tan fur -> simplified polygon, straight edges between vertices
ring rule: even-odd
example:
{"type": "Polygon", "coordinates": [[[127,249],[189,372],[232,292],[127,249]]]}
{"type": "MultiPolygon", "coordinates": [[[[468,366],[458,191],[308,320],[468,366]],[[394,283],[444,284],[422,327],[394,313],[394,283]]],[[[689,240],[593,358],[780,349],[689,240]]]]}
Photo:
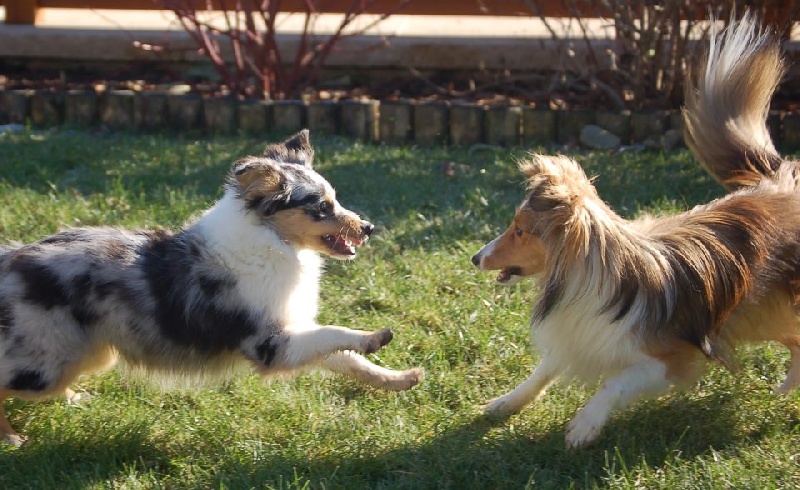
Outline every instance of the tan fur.
{"type": "Polygon", "coordinates": [[[497,240],[493,253],[485,256],[483,265],[486,270],[498,270],[511,267],[519,267],[521,275],[526,276],[539,273],[544,269],[545,253],[544,245],[538,237],[526,230],[531,230],[530,214],[521,209],[517,212],[511,225],[497,240]]]}
{"type": "Polygon", "coordinates": [[[343,212],[336,215],[335,219],[323,221],[315,221],[301,210],[293,209],[276,214],[272,220],[272,225],[283,239],[302,247],[324,253],[328,253],[328,247],[321,242],[320,237],[326,235],[341,235],[348,238],[362,240],[361,222],[354,213],[343,212]]]}
{"type": "Polygon", "coordinates": [[[785,71],[777,36],[759,27],[754,16],[747,13],[739,24],[734,24],[721,35],[715,35],[705,59],[695,66],[685,84],[685,137],[687,144],[706,170],[729,190],[752,185],[760,181],[763,176],[773,175],[782,160],[773,144],[766,123],[771,98],[785,71]]]}
{"type": "Polygon", "coordinates": [[[253,163],[255,164],[245,164],[244,170],[240,173],[236,174],[235,177],[241,188],[244,189],[243,193],[244,199],[253,199],[274,192],[279,187],[281,180],[280,172],[273,165],[253,163]]]}
{"type": "Polygon", "coordinates": [[[646,354],[660,360],[666,367],[666,377],[677,386],[685,389],[690,387],[702,377],[706,364],[706,360],[702,354],[695,346],[683,341],[676,340],[674,341],[661,343],[655,346],[651,346],[651,350],[645,350],[646,354]]]}

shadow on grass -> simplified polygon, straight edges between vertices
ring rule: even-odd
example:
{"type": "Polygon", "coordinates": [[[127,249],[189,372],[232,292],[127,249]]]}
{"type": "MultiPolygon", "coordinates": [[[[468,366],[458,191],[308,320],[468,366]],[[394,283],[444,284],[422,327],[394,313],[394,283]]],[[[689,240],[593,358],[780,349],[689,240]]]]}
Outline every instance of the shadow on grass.
{"type": "Polygon", "coordinates": [[[122,423],[111,419],[97,422],[101,427],[83,432],[60,432],[56,429],[41,432],[38,438],[32,439],[21,448],[0,448],[0,488],[83,488],[94,485],[102,486],[121,479],[128,473],[134,474],[152,471],[159,473],[167,471],[170,464],[168,456],[150,443],[149,426],[145,423],[122,423]]]}
{"type": "Polygon", "coordinates": [[[0,158],[4,163],[0,173],[0,180],[14,187],[25,188],[42,194],[57,191],[83,194],[100,193],[112,194],[121,190],[148,195],[155,201],[159,198],[158,190],[166,187],[176,189],[184,188],[192,191],[200,197],[212,197],[217,195],[226,177],[229,166],[236,158],[259,151],[264,145],[234,138],[223,139],[201,138],[173,135],[135,135],[123,133],[106,134],[64,130],[45,133],[24,134],[0,137],[0,158]]]}
{"type": "MultiPolygon", "coordinates": [[[[699,401],[681,398],[665,403],[642,403],[635,409],[614,417],[599,440],[587,449],[572,451],[565,450],[563,427],[554,424],[539,433],[522,433],[513,428],[515,418],[502,422],[492,422],[479,416],[456,423],[408,445],[377,454],[369,451],[369,441],[364,441],[363,454],[306,459],[265,456],[252,462],[229,461],[222,466],[217,483],[232,488],[272,485],[285,487],[287,482],[299,487],[352,488],[520,488],[530,483],[537,488],[602,487],[614,478],[631,476],[631,482],[639,471],[666,467],[677,459],[690,460],[735,446],[758,444],[761,435],[758,430],[748,434],[735,431],[736,399],[722,393],[699,401]]],[[[516,417],[532,416],[524,412],[516,417]]]]}

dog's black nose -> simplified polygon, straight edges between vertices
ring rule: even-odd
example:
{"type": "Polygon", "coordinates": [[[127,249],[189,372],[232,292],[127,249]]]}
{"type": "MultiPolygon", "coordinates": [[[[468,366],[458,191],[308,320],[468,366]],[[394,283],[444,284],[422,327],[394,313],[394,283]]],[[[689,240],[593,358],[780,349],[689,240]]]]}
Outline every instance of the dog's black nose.
{"type": "Polygon", "coordinates": [[[480,265],[480,259],[479,254],[476,254],[472,256],[471,260],[472,262],[476,267],[480,265]]]}
{"type": "Polygon", "coordinates": [[[372,223],[366,222],[362,225],[362,233],[367,236],[371,236],[372,232],[373,232],[375,227],[372,223]]]}

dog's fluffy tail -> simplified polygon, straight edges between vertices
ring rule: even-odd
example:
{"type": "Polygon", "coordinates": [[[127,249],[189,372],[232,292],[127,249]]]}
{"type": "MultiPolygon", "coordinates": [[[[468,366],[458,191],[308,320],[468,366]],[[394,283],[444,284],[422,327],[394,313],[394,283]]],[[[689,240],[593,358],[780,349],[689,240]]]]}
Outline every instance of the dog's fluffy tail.
{"type": "Polygon", "coordinates": [[[782,160],[774,146],[766,124],[771,98],[785,71],[780,45],[777,36],[763,29],[754,14],[746,13],[740,21],[731,23],[722,33],[712,31],[707,55],[688,78],[685,89],[685,105],[683,112],[686,129],[685,137],[688,146],[708,172],[729,190],[753,185],[763,178],[774,174],[782,160]]]}

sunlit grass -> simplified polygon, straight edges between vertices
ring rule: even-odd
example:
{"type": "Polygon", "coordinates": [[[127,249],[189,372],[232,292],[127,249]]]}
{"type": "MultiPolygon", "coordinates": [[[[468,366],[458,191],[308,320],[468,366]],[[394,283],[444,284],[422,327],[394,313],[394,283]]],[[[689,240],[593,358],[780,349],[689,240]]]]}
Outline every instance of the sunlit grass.
{"type": "MultiPolygon", "coordinates": [[[[424,366],[428,375],[421,385],[405,393],[389,393],[361,386],[351,380],[311,372],[289,381],[263,382],[255,376],[242,376],[225,385],[195,392],[166,392],[122,378],[115,372],[80,380],[79,388],[94,395],[86,405],[73,406],[60,399],[39,404],[12,400],[5,404],[12,423],[32,439],[23,449],[0,448],[0,488],[567,488],[572,487],[659,488],[787,488],[800,482],[797,396],[779,397],[769,392],[782,378],[786,356],[779,348],[763,346],[742,351],[743,370],[735,375],[715,367],[694,390],[642,403],[615,417],[597,443],[584,451],[568,452],[563,445],[564,425],[591,393],[580,386],[559,387],[504,423],[489,423],[478,416],[480,404],[513,388],[529,374],[536,357],[530,352],[527,319],[534,291],[531,282],[507,289],[473,268],[468,259],[481,245],[505,227],[524,190],[515,164],[522,151],[432,149],[364,146],[342,139],[317,139],[317,169],[335,185],[340,200],[378,225],[378,232],[353,262],[329,262],[323,286],[320,321],[369,330],[391,326],[396,339],[372,359],[391,367],[424,366]]],[[[209,140],[158,136],[100,135],[78,132],[0,135],[0,233],[5,241],[31,241],[66,226],[98,224],[135,227],[176,227],[219,198],[222,181],[232,160],[259,151],[265,142],[238,138],[209,140]]],[[[701,171],[687,152],[576,155],[596,181],[600,194],[624,216],[678,211],[720,195],[720,189],[701,171]]]]}

